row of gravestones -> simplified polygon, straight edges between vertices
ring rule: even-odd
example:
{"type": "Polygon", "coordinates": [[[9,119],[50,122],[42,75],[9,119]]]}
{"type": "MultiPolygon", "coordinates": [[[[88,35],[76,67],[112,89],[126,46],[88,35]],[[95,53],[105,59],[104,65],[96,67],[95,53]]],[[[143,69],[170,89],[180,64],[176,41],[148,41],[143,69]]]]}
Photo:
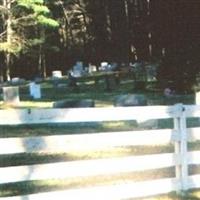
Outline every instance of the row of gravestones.
{"type": "MultiPolygon", "coordinates": [[[[88,67],[84,67],[83,64],[83,62],[79,61],[78,60],[74,66],[73,66],[72,70],[69,71],[69,74],[73,77],[80,77],[86,74],[92,74],[92,73],[97,71],[97,66],[91,64],[90,63],[88,67]]],[[[107,62],[101,62],[100,66],[98,68],[99,71],[113,71],[117,69],[118,69],[119,65],[118,64],[114,62],[110,64],[107,62]]],[[[152,80],[156,77],[156,71],[158,66],[155,64],[148,64],[150,65],[145,65],[146,70],[149,78],[152,80]]],[[[140,63],[136,63],[132,65],[131,66],[131,62],[130,65],[132,68],[134,72],[144,71],[144,64],[140,63]]],[[[22,84],[26,81],[25,80],[18,77],[14,77],[11,81],[11,84],[15,85],[22,84]]],[[[52,71],[52,79],[54,80],[62,78],[62,72],[59,70],[55,70],[57,71],[52,71]]],[[[139,76],[141,76],[139,72],[139,76]]]]}
{"type": "MultiPolygon", "coordinates": [[[[145,96],[143,95],[118,95],[120,96],[116,97],[114,104],[114,106],[136,106],[147,105],[147,100],[145,96]]],[[[55,102],[53,106],[53,107],[57,108],[68,107],[94,107],[94,101],[92,100],[60,100],[62,101],[55,102]]],[[[12,104],[18,104],[20,100],[19,95],[19,87],[3,87],[3,99],[5,103],[12,104]]],[[[30,95],[34,99],[40,99],[41,97],[41,87],[40,85],[33,82],[32,81],[29,85],[29,89],[30,95]]]]}
{"type": "MultiPolygon", "coordinates": [[[[69,72],[69,74],[73,77],[80,77],[89,73],[89,74],[93,74],[92,73],[97,71],[97,67],[97,66],[91,64],[90,63],[88,67],[84,67],[83,64],[83,62],[79,61],[76,62],[76,63],[69,72]]],[[[115,63],[110,64],[106,62],[102,62],[100,65],[100,66],[98,70],[101,71],[111,71],[115,70],[118,66],[118,65],[119,64],[115,63]]],[[[57,71],[53,71],[52,73],[52,77],[53,79],[62,78],[62,72],[58,70],[57,71]]]]}
{"type": "MultiPolygon", "coordinates": [[[[145,96],[146,95],[141,95],[135,94],[133,95],[121,95],[117,96],[114,102],[114,106],[140,106],[147,105],[147,100],[145,96]]],[[[20,100],[19,95],[19,87],[3,87],[3,99],[5,103],[10,103],[15,104],[19,103],[20,100]]],[[[31,82],[29,85],[29,92],[30,96],[34,99],[40,99],[41,97],[41,88],[40,84],[36,84],[35,82],[31,82]]],[[[174,96],[173,92],[171,95],[170,91],[171,92],[167,87],[164,91],[165,98],[166,97],[172,97],[174,96]]],[[[200,92],[196,92],[195,98],[196,102],[196,104],[200,105],[200,92]]],[[[61,105],[65,106],[65,103],[61,102],[61,104],[58,104],[58,106],[61,105]]],[[[76,107],[76,104],[79,105],[76,103],[71,107],[76,107]]],[[[69,102],[69,108],[71,104],[72,106],[72,102],[69,102]]],[[[95,104],[91,103],[87,105],[93,105],[95,104]]],[[[56,103],[54,107],[58,107],[56,103]]],[[[91,107],[95,107],[93,106],[88,106],[91,107]]]]}
{"type": "MultiPolygon", "coordinates": [[[[149,101],[145,95],[141,94],[125,94],[123,95],[118,95],[114,100],[114,106],[117,107],[136,106],[140,106],[155,105],[155,102],[153,102],[149,101]]],[[[73,100],[67,99],[65,100],[61,100],[54,103],[53,106],[55,108],[65,108],[86,107],[95,107],[95,103],[94,100],[89,99],[77,100],[73,100]]],[[[200,92],[197,92],[195,96],[196,104],[199,105],[200,105],[200,92]]]]}
{"type": "MultiPolygon", "coordinates": [[[[118,68],[128,69],[134,72],[136,75],[140,77],[141,80],[141,76],[146,76],[146,78],[148,81],[152,81],[156,80],[157,72],[159,65],[158,63],[151,63],[139,62],[133,63],[135,64],[130,63],[127,65],[124,63],[123,62],[120,66],[118,63],[114,62],[110,63],[106,62],[101,62],[99,67],[98,68],[99,71],[106,71],[104,72],[112,71],[116,71],[120,69],[118,68]]],[[[71,75],[75,77],[79,77],[83,75],[88,73],[91,74],[97,71],[97,66],[90,64],[86,67],[84,69],[83,64],[83,62],[79,61],[73,66],[73,67],[71,71],[70,70],[71,75]]]]}

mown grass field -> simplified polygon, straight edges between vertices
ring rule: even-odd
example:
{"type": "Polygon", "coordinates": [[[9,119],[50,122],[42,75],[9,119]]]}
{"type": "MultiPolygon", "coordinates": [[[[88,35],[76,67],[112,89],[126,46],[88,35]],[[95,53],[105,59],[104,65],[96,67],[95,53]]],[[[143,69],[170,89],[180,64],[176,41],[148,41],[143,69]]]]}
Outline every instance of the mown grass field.
{"type": "MultiPolygon", "coordinates": [[[[187,94],[176,94],[170,98],[166,98],[163,94],[163,89],[159,88],[159,84],[154,82],[150,82],[146,84],[146,88],[147,89],[143,90],[136,88],[135,81],[129,77],[125,76],[126,77],[121,77],[120,84],[111,83],[111,90],[108,90],[104,79],[99,80],[97,85],[94,80],[82,79],[77,83],[77,87],[68,87],[68,80],[65,78],[59,81],[61,83],[57,83],[56,82],[57,86],[55,86],[54,82],[48,80],[41,83],[41,90],[42,98],[38,100],[34,100],[30,98],[29,92],[29,88],[28,83],[20,86],[19,90],[21,103],[18,106],[22,108],[25,107],[52,107],[52,102],[63,99],[94,99],[96,107],[109,106],[113,106],[114,100],[118,95],[127,94],[143,94],[147,97],[148,105],[172,105],[176,103],[192,104],[195,103],[195,96],[193,93],[187,94]]],[[[3,98],[0,94],[0,108],[8,108],[8,106],[3,104],[3,98]]],[[[1,89],[0,92],[1,95],[1,89]]]]}
{"type": "MultiPolygon", "coordinates": [[[[116,96],[122,94],[131,94],[136,93],[141,94],[145,94],[147,97],[149,105],[172,105],[176,103],[193,104],[194,102],[194,94],[177,95],[171,98],[164,97],[161,90],[157,90],[157,92],[149,90],[143,91],[135,90],[133,81],[122,80],[121,84],[112,91],[106,91],[104,83],[101,82],[97,85],[89,81],[80,83],[78,88],[73,89],[66,86],[59,88],[54,87],[51,83],[47,82],[42,83],[42,98],[39,100],[31,100],[28,93],[28,86],[26,85],[20,87],[20,95],[21,103],[16,107],[20,108],[39,107],[47,108],[52,107],[53,102],[62,99],[94,99],[96,107],[113,106],[113,102],[116,96]]],[[[7,184],[0,185],[0,196],[20,195],[40,192],[51,191],[58,189],[60,190],[68,188],[78,188],[82,186],[90,186],[115,183],[124,183],[130,180],[134,180],[138,181],[152,179],[157,179],[163,177],[170,177],[174,176],[175,170],[174,168],[168,168],[157,171],[158,170],[150,170],[146,172],[130,173],[126,173],[109,176],[98,176],[91,178],[87,177],[83,178],[72,178],[60,180],[30,181],[7,184]]],[[[154,154],[159,153],[173,152],[175,148],[171,145],[165,146],[161,146],[139,146],[117,147],[110,149],[91,151],[77,151],[66,153],[57,153],[53,154],[35,153],[32,154],[24,153],[12,155],[0,155],[0,167],[19,165],[28,165],[53,162],[57,162],[73,160],[96,159],[101,158],[118,157],[132,155],[154,154]]],[[[11,137],[37,136],[56,135],[75,134],[101,132],[119,131],[126,130],[137,130],[150,129],[154,128],[154,122],[139,123],[135,121],[122,121],[118,122],[92,123],[86,123],[58,125],[41,125],[9,126],[0,126],[0,138],[11,137]]],[[[200,194],[199,190],[192,190],[194,191],[189,191],[183,195],[179,195],[172,193],[155,197],[143,198],[147,200],[177,200],[181,199],[190,200],[200,199],[200,194]]],[[[172,120],[159,120],[156,124],[156,128],[171,128],[173,124],[172,120]]],[[[198,119],[189,119],[187,124],[191,127],[200,125],[198,119]]],[[[188,145],[190,150],[200,150],[200,143],[193,143],[188,145]]],[[[191,166],[190,170],[190,174],[200,173],[199,167],[195,166],[191,166]]],[[[3,109],[11,109],[15,108],[4,104],[1,101],[0,108],[3,109]]]]}

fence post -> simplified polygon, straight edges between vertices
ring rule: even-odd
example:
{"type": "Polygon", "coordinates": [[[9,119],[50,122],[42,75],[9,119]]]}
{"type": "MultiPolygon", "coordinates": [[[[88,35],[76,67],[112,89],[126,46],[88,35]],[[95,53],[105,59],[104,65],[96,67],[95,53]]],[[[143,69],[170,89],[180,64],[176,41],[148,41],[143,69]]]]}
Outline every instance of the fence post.
{"type": "MultiPolygon", "coordinates": [[[[183,105],[184,104],[176,104],[175,107],[175,111],[176,111],[174,119],[174,129],[177,131],[179,140],[175,142],[175,153],[178,157],[179,163],[176,167],[175,171],[177,180],[180,182],[180,188],[182,192],[188,189],[187,179],[188,181],[188,168],[187,149],[187,129],[186,122],[185,109],[183,105]]],[[[179,192],[181,192],[180,191],[176,191],[179,192]]]]}

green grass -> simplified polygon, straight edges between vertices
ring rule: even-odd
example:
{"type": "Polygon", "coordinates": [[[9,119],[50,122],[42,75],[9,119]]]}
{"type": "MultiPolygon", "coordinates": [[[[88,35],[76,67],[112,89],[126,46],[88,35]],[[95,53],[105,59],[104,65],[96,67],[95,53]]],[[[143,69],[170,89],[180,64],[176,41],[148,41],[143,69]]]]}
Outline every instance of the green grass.
{"type": "MultiPolygon", "coordinates": [[[[52,107],[52,102],[63,99],[94,99],[96,107],[109,106],[113,106],[114,100],[116,96],[123,94],[142,94],[146,95],[149,105],[172,105],[176,103],[193,104],[194,102],[194,94],[180,95],[176,95],[172,97],[168,98],[163,96],[163,91],[156,86],[154,82],[153,90],[151,87],[153,83],[148,83],[145,90],[136,90],[135,86],[135,82],[129,77],[123,77],[119,85],[115,85],[111,91],[107,91],[105,83],[103,79],[98,82],[98,84],[95,84],[94,81],[85,79],[78,83],[78,87],[74,88],[67,85],[67,79],[60,80],[61,83],[66,83],[65,87],[55,87],[51,81],[46,81],[41,83],[42,98],[38,100],[34,100],[30,98],[29,93],[29,88],[28,84],[22,85],[19,86],[20,90],[20,98],[21,102],[19,106],[20,108],[29,107],[52,107]]],[[[3,102],[0,102],[0,108],[8,108],[8,106],[3,104],[3,102]]],[[[1,96],[0,100],[2,100],[1,96]]]]}

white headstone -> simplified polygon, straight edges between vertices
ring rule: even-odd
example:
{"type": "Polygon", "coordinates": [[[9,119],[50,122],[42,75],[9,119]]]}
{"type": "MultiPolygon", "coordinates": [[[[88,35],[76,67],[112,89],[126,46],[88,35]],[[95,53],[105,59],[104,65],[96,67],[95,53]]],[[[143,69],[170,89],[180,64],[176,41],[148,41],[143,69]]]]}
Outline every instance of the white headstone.
{"type": "Polygon", "coordinates": [[[100,67],[101,72],[102,71],[106,71],[108,67],[108,62],[101,62],[100,67]]]}
{"type": "Polygon", "coordinates": [[[15,84],[19,83],[20,82],[20,78],[19,77],[15,77],[11,79],[11,82],[15,84]]]}
{"type": "Polygon", "coordinates": [[[107,67],[108,66],[108,62],[101,62],[101,67],[107,67]]]}
{"type": "Polygon", "coordinates": [[[79,61],[78,62],[77,60],[76,65],[73,66],[72,75],[72,76],[77,77],[81,77],[84,71],[83,68],[83,62],[79,61]]]}
{"type": "Polygon", "coordinates": [[[32,81],[29,85],[30,96],[31,96],[35,99],[40,99],[41,97],[41,89],[40,84],[36,84],[33,82],[32,81]]]}
{"type": "Polygon", "coordinates": [[[97,71],[97,67],[95,65],[91,65],[91,63],[88,68],[88,72],[91,73],[96,72],[97,71]]]}
{"type": "Polygon", "coordinates": [[[195,95],[195,99],[196,105],[200,105],[200,91],[198,92],[196,92],[195,95]]]}
{"type": "Polygon", "coordinates": [[[58,78],[62,78],[62,72],[60,71],[53,71],[52,73],[52,77],[57,79],[58,78]]]}
{"type": "Polygon", "coordinates": [[[29,90],[30,96],[33,96],[33,90],[35,89],[33,89],[35,85],[35,82],[31,82],[30,84],[29,82],[29,90]]]}
{"type": "Polygon", "coordinates": [[[19,95],[19,87],[3,87],[3,99],[4,103],[13,104],[15,105],[19,103],[20,102],[19,95]]]}

